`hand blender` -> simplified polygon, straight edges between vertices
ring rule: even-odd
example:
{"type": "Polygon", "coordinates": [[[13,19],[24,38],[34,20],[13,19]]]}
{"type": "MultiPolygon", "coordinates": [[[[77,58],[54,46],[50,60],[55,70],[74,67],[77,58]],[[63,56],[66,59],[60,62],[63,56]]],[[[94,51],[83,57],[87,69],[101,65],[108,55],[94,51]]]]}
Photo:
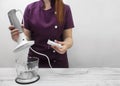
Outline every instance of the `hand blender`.
{"type": "MultiPolygon", "coordinates": [[[[29,59],[28,61],[26,61],[25,65],[21,64],[19,65],[19,61],[17,65],[19,66],[16,67],[17,73],[17,78],[15,80],[17,83],[22,84],[28,84],[33,83],[39,80],[40,78],[41,77],[37,74],[38,68],[38,64],[39,60],[35,58],[33,58],[29,59]]],[[[21,25],[16,15],[17,10],[13,9],[9,11],[8,14],[8,15],[11,25],[14,25],[15,28],[19,30],[19,37],[17,41],[18,45],[17,46],[14,50],[14,52],[20,52],[21,50],[23,51],[28,48],[34,44],[34,41],[27,41],[26,37],[22,28],[21,29],[21,25]]],[[[22,58],[21,56],[20,58],[22,58]]]]}
{"type": "Polygon", "coordinates": [[[18,45],[17,46],[14,50],[14,52],[17,52],[22,50],[28,47],[29,47],[34,44],[34,41],[27,41],[27,40],[22,28],[21,29],[21,25],[18,19],[17,18],[16,14],[17,10],[13,9],[9,11],[8,14],[8,15],[11,25],[14,25],[15,28],[19,30],[19,37],[17,41],[18,45]]]}

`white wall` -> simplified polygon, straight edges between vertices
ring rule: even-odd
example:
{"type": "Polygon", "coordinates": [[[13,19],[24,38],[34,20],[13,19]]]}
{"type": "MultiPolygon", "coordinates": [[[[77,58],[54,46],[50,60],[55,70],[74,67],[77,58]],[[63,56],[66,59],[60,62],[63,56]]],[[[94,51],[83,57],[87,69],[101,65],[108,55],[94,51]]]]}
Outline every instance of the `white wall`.
{"type": "MultiPolygon", "coordinates": [[[[88,67],[99,66],[120,67],[120,62],[119,64],[120,58],[120,33],[120,4],[119,6],[120,1],[118,0],[63,0],[67,3],[70,4],[72,11],[74,19],[75,25],[76,26],[73,30],[73,35],[74,43],[73,47],[69,50],[68,55],[69,57],[70,67],[88,67]]],[[[12,51],[15,46],[16,42],[15,44],[11,39],[9,29],[8,31],[9,21],[7,16],[7,12],[11,9],[13,8],[20,9],[23,11],[26,5],[27,4],[36,0],[1,0],[0,3],[0,30],[1,28],[0,35],[0,60],[0,67],[5,67],[14,66],[15,56],[13,52],[12,51]]]]}

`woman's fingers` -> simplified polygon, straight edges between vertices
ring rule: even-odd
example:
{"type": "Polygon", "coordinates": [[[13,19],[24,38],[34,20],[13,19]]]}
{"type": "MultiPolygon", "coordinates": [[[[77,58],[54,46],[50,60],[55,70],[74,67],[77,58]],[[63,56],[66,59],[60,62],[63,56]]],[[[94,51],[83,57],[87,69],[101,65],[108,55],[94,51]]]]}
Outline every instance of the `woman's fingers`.
{"type": "Polygon", "coordinates": [[[54,50],[61,54],[64,54],[66,51],[67,50],[63,47],[64,48],[60,48],[56,46],[51,46],[54,50]]]}
{"type": "Polygon", "coordinates": [[[9,29],[11,32],[11,36],[14,41],[17,41],[19,36],[19,30],[17,29],[12,25],[8,27],[10,28],[9,29]]]}
{"type": "Polygon", "coordinates": [[[10,27],[9,25],[9,30],[11,30],[15,29],[15,28],[12,24],[10,27]]]}
{"type": "Polygon", "coordinates": [[[59,44],[64,45],[64,42],[62,42],[57,40],[53,41],[59,44]]]}
{"type": "Polygon", "coordinates": [[[19,35],[19,30],[17,29],[13,29],[11,32],[12,36],[17,35],[19,35]]]}

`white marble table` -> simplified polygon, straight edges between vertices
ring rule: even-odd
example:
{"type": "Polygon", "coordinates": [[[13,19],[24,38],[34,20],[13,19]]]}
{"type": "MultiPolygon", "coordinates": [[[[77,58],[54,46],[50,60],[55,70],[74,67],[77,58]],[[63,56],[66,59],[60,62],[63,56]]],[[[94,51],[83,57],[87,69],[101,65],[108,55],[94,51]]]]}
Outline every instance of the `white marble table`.
{"type": "Polygon", "coordinates": [[[40,80],[32,84],[27,85],[23,85],[17,84],[14,80],[16,77],[16,72],[14,68],[0,68],[0,86],[120,86],[120,68],[106,68],[108,67],[101,68],[97,68],[93,67],[95,68],[77,68],[61,69],[52,69],[54,70],[48,69],[39,69],[40,79],[40,80]]]}

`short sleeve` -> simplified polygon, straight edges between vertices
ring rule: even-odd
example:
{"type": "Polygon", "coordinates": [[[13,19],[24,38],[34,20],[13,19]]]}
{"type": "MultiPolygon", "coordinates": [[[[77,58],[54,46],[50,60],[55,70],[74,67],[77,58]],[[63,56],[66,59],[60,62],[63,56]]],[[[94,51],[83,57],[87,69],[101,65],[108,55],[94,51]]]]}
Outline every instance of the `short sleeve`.
{"type": "Polygon", "coordinates": [[[28,7],[28,5],[25,9],[24,14],[23,18],[24,16],[24,21],[23,19],[24,23],[24,27],[29,30],[30,30],[30,26],[29,22],[30,16],[30,11],[28,7]]]}
{"type": "Polygon", "coordinates": [[[65,20],[64,29],[74,28],[74,24],[72,14],[70,6],[66,5],[65,8],[66,6],[65,11],[65,19],[64,22],[65,20]]]}

